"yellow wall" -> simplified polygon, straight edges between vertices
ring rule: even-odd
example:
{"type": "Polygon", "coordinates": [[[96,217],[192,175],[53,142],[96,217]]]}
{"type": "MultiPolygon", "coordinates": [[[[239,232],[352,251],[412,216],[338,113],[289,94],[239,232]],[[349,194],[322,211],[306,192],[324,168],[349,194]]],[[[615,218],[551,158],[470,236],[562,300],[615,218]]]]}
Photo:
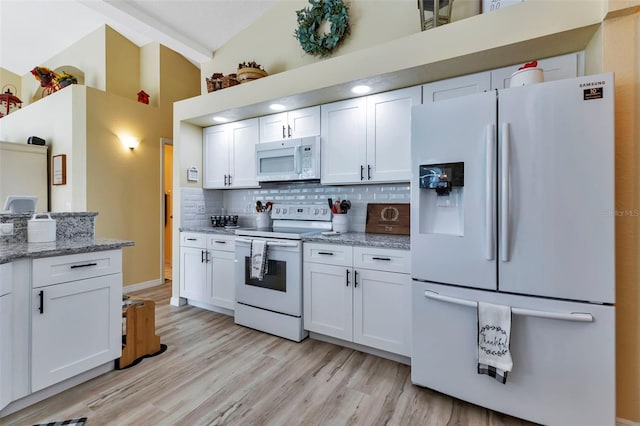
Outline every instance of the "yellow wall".
{"type": "MultiPolygon", "coordinates": [[[[288,0],[279,2],[263,16],[216,51],[212,61],[201,65],[201,81],[202,93],[207,93],[205,78],[216,72],[227,74],[236,72],[238,63],[254,60],[263,66],[270,75],[324,60],[306,54],[292,34],[297,27],[296,11],[309,6],[307,0],[288,0]]],[[[351,32],[333,53],[332,57],[346,54],[420,32],[420,19],[416,0],[381,1],[377,0],[353,0],[348,2],[351,32]]],[[[452,21],[466,18],[479,13],[479,2],[475,0],[455,0],[452,21]]]]}
{"type": "Polygon", "coordinates": [[[161,126],[164,136],[170,139],[172,138],[173,102],[196,96],[200,94],[199,76],[199,69],[192,64],[183,57],[172,50],[160,45],[159,46],[159,56],[160,60],[159,64],[160,88],[159,92],[160,98],[160,106],[163,116],[163,120],[156,125],[161,126]]]}
{"type": "Polygon", "coordinates": [[[616,218],[616,284],[617,400],[617,413],[619,417],[640,422],[640,227],[637,216],[640,209],[640,175],[639,164],[640,122],[638,118],[640,114],[640,12],[605,21],[602,28],[603,70],[615,72],[616,94],[616,210],[619,214],[616,218]]]}
{"type": "Polygon", "coordinates": [[[164,262],[171,262],[172,258],[172,202],[174,194],[173,193],[173,145],[168,144],[164,144],[164,191],[166,198],[167,205],[166,216],[166,224],[164,227],[164,262]]]}
{"type": "Polygon", "coordinates": [[[137,46],[108,26],[105,26],[106,76],[106,80],[105,91],[113,94],[122,96],[133,100],[137,100],[137,94],[140,90],[140,52],[137,46]]]}
{"type": "Polygon", "coordinates": [[[96,222],[96,236],[133,240],[136,246],[126,249],[123,258],[123,284],[142,283],[158,279],[160,272],[160,210],[161,206],[160,143],[161,134],[156,125],[160,117],[157,108],[93,89],[87,89],[87,126],[90,136],[87,140],[87,210],[99,212],[96,222]],[[122,145],[119,136],[125,134],[140,138],[140,145],[132,151],[122,145]]]}

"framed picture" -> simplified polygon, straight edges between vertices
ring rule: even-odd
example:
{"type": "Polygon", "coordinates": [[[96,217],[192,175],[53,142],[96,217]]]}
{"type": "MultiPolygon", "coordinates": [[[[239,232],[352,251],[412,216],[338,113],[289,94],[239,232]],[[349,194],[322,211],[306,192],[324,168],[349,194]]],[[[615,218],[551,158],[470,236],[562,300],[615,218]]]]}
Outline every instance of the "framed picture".
{"type": "Polygon", "coordinates": [[[525,0],[481,0],[482,4],[481,3],[482,9],[482,13],[486,13],[498,10],[498,9],[513,5],[514,4],[522,3],[525,0]]]}
{"type": "Polygon", "coordinates": [[[66,156],[67,155],[63,154],[52,156],[52,185],[66,185],[66,156]]]}

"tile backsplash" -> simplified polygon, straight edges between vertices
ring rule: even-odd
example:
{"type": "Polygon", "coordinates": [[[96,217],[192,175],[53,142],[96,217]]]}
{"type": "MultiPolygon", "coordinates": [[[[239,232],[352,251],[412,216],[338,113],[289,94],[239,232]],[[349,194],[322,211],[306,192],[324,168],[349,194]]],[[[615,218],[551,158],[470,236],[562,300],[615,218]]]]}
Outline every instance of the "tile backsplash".
{"type": "Polygon", "coordinates": [[[291,183],[263,183],[261,188],[251,189],[223,190],[206,190],[194,188],[181,188],[181,227],[195,227],[210,226],[210,216],[214,214],[239,215],[239,226],[254,226],[254,217],[256,201],[271,201],[275,204],[282,203],[292,203],[315,204],[326,206],[328,198],[338,199],[351,201],[352,207],[349,213],[349,230],[354,231],[365,232],[367,203],[410,203],[410,183],[366,185],[340,186],[332,186],[322,185],[317,182],[293,182],[291,183]]]}

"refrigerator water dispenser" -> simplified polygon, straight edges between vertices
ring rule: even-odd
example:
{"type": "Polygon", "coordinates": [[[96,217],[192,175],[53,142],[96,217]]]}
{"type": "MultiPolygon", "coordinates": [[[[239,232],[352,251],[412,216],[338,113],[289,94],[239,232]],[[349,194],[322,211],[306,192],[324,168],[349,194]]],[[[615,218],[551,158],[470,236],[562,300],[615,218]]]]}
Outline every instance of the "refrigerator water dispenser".
{"type": "Polygon", "coordinates": [[[421,233],[440,234],[446,234],[460,236],[464,235],[464,162],[448,163],[424,165],[419,165],[419,185],[421,189],[419,197],[421,215],[419,228],[421,233]]]}

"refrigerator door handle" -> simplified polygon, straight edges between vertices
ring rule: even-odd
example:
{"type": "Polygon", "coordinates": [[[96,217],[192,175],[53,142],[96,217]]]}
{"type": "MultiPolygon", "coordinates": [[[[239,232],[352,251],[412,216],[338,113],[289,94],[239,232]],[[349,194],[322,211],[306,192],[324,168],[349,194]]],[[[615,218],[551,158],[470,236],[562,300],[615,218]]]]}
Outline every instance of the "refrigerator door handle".
{"type": "Polygon", "coordinates": [[[500,213],[501,217],[500,238],[501,261],[505,262],[509,261],[509,213],[509,187],[510,165],[509,160],[510,154],[509,123],[502,123],[501,136],[501,192],[500,213]]]}
{"type": "MultiPolygon", "coordinates": [[[[512,307],[511,310],[512,314],[541,318],[580,322],[593,322],[593,316],[588,313],[573,312],[569,313],[564,313],[534,310],[512,307]]],[[[429,299],[470,307],[477,308],[477,302],[448,296],[441,295],[433,291],[428,290],[424,292],[424,296],[429,299]]]]}
{"type": "Polygon", "coordinates": [[[495,232],[494,228],[495,214],[494,210],[495,202],[495,185],[494,181],[495,171],[495,160],[496,156],[495,149],[495,127],[492,123],[486,126],[486,163],[485,182],[486,186],[485,191],[485,258],[488,260],[494,260],[495,254],[495,232]]]}

